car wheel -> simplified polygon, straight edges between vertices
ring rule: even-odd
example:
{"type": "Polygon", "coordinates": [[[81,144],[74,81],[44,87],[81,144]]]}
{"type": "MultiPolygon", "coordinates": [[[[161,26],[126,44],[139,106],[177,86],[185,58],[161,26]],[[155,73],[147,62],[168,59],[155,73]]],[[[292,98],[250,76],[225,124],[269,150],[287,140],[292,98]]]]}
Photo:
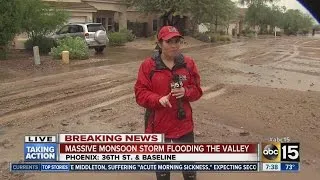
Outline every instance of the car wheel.
{"type": "Polygon", "coordinates": [[[95,48],[95,50],[98,54],[99,53],[103,52],[104,48],[105,47],[99,47],[95,48]]]}

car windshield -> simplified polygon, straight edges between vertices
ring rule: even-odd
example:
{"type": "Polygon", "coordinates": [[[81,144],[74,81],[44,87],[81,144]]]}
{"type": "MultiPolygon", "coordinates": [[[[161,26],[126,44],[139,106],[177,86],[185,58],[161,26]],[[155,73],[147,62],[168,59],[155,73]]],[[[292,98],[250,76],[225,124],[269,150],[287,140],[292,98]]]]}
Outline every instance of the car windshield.
{"type": "Polygon", "coordinates": [[[87,24],[88,32],[95,32],[99,30],[104,30],[105,32],[105,28],[100,24],[89,24],[88,26],[87,24]]]}

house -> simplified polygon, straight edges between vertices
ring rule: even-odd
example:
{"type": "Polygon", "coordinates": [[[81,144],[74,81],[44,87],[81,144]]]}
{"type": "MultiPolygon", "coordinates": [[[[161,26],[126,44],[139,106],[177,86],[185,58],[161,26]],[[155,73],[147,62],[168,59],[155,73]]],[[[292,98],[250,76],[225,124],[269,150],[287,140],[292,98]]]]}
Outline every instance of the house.
{"type": "MultiPolygon", "coordinates": [[[[109,31],[117,31],[120,29],[127,29],[127,4],[122,0],[41,0],[51,5],[65,10],[70,13],[70,17],[68,21],[70,23],[75,22],[80,23],[91,22],[95,22],[102,23],[105,28],[109,31]]],[[[12,44],[12,48],[17,49],[24,49],[24,42],[28,39],[27,35],[24,33],[16,36],[12,44]]]]}
{"type": "Polygon", "coordinates": [[[127,10],[127,28],[133,31],[134,34],[139,37],[146,37],[151,35],[158,30],[161,25],[161,14],[159,13],[146,13],[140,12],[134,8],[130,7],[127,10]]]}
{"type": "MultiPolygon", "coordinates": [[[[132,7],[129,7],[127,11],[128,29],[133,30],[134,33],[139,37],[145,37],[150,36],[156,33],[160,28],[161,27],[166,24],[165,19],[162,15],[162,13],[156,12],[152,13],[148,13],[140,12],[136,9],[132,7]]],[[[186,15],[182,16],[176,15],[178,16],[173,16],[172,19],[174,23],[172,24],[183,34],[185,34],[186,29],[190,28],[189,17],[186,15]]]]}
{"type": "Polygon", "coordinates": [[[71,13],[71,18],[70,16],[69,22],[95,22],[102,23],[105,28],[110,31],[114,31],[120,29],[127,29],[127,4],[122,0],[42,0],[52,5],[63,9],[71,13]]]}
{"type": "MultiPolygon", "coordinates": [[[[245,15],[247,8],[238,8],[238,15],[234,18],[230,20],[229,24],[225,25],[218,25],[217,30],[219,32],[224,32],[229,35],[233,35],[234,36],[238,34],[241,34],[241,31],[244,30],[244,21],[245,15]]],[[[198,25],[198,31],[201,33],[203,33],[211,30],[209,29],[215,28],[213,24],[206,23],[202,23],[198,25]]]]}

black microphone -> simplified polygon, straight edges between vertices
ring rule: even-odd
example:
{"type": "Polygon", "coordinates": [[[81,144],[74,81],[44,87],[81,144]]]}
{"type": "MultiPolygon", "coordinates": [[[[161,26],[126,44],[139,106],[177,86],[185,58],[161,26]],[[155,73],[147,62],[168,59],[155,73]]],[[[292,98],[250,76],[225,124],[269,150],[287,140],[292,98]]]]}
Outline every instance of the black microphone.
{"type": "MultiPolygon", "coordinates": [[[[182,98],[177,98],[178,106],[178,112],[177,116],[179,120],[182,120],[186,118],[186,114],[184,109],[183,107],[183,103],[182,98]]],[[[171,83],[171,89],[180,88],[183,86],[182,80],[181,80],[179,75],[178,74],[174,74],[173,79],[172,78],[173,83],[171,83]]]]}

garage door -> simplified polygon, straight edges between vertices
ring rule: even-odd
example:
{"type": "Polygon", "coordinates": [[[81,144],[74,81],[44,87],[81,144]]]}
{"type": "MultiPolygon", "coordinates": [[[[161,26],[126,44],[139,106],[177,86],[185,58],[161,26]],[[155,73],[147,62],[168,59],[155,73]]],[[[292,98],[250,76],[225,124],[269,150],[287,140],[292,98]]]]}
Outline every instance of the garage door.
{"type": "Polygon", "coordinates": [[[73,16],[69,19],[69,23],[75,23],[73,22],[82,23],[86,22],[87,18],[86,16],[73,16]]]}

